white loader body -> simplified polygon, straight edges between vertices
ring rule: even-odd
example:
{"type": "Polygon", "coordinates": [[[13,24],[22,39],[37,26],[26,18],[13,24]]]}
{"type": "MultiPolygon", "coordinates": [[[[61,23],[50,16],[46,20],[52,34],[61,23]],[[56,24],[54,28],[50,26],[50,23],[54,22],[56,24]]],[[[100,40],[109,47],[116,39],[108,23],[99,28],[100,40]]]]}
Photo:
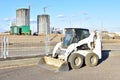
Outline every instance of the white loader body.
{"type": "Polygon", "coordinates": [[[101,39],[99,33],[95,34],[97,33],[94,32],[92,33],[91,34],[89,37],[82,40],[77,43],[74,43],[67,47],[69,48],[65,49],[61,47],[62,46],[62,42],[57,43],[56,46],[55,46],[52,54],[54,54],[52,56],[54,57],[56,55],[56,51],[59,49],[62,51],[66,52],[62,54],[66,55],[65,56],[65,61],[69,60],[68,59],[69,54],[73,51],[75,52],[73,53],[78,53],[84,56],[85,56],[89,53],[93,52],[98,55],[99,59],[103,58],[102,57],[101,48],[101,39]],[[80,46],[84,44],[88,44],[88,48],[89,46],[90,50],[77,50],[79,51],[76,50],[77,46],[80,46]],[[91,46],[91,42],[94,42],[95,43],[95,47],[94,48],[91,46]],[[97,37],[94,41],[94,37],[96,35],[97,37]]]}
{"type": "Polygon", "coordinates": [[[59,68],[57,69],[60,70],[66,70],[64,69],[69,70],[71,66],[72,69],[78,69],[83,66],[84,61],[87,66],[91,66],[92,67],[97,65],[98,64],[98,60],[102,58],[101,47],[101,39],[99,33],[95,31],[90,34],[89,35],[89,31],[88,29],[74,28],[66,28],[66,31],[64,39],[61,42],[57,43],[53,50],[52,56],[46,56],[42,58],[41,57],[40,64],[47,64],[58,68],[55,69],[59,68]]]}

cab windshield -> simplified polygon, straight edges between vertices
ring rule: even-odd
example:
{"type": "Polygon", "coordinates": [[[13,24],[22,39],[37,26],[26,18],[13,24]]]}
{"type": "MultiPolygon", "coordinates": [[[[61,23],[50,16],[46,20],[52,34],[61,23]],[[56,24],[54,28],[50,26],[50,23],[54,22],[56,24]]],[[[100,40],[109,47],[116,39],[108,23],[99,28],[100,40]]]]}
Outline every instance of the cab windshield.
{"type": "Polygon", "coordinates": [[[63,48],[67,48],[70,44],[75,43],[77,43],[82,40],[88,37],[89,35],[89,30],[85,29],[73,28],[66,28],[65,31],[66,29],[64,40],[63,38],[63,42],[62,46],[63,48]]]}
{"type": "Polygon", "coordinates": [[[71,30],[73,29],[68,29],[70,30],[66,30],[64,39],[63,40],[63,45],[61,45],[65,48],[67,48],[72,42],[74,35],[73,31],[71,30]]]}

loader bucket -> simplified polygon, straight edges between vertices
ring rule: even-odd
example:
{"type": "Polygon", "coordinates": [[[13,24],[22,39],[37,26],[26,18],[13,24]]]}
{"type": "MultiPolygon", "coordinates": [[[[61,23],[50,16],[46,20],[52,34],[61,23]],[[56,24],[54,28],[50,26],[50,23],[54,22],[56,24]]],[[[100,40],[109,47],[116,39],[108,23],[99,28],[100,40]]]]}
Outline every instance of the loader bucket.
{"type": "Polygon", "coordinates": [[[39,62],[40,66],[49,70],[58,71],[68,71],[69,69],[68,63],[64,61],[50,57],[49,55],[49,57],[45,56],[46,57],[42,57],[39,62]]]}

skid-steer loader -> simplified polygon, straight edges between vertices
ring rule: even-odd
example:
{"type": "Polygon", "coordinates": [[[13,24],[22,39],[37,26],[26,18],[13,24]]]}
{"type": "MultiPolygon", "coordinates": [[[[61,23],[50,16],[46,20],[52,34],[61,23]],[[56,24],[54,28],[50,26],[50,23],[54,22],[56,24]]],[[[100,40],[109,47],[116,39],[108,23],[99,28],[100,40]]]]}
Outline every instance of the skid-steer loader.
{"type": "Polygon", "coordinates": [[[60,41],[62,42],[57,43],[53,50],[53,52],[51,56],[45,56],[41,58],[39,64],[40,62],[40,66],[44,66],[44,68],[56,70],[61,71],[65,71],[71,69],[78,69],[82,67],[85,62],[85,65],[90,66],[92,67],[97,65],[99,60],[100,59],[102,58],[101,49],[101,41],[99,33],[96,31],[95,31],[90,34],[88,29],[76,28],[65,28],[65,37],[60,41]],[[47,64],[47,68],[46,66],[47,64]]]}

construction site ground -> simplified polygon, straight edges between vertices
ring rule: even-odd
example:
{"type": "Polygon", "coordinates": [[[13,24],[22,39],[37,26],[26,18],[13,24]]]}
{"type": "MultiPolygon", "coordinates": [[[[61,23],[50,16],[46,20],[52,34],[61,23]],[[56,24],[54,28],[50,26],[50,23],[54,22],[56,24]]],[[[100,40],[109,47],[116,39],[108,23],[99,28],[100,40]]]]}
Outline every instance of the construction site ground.
{"type": "MultiPolygon", "coordinates": [[[[37,56],[24,58],[25,57],[18,59],[20,58],[16,59],[16,58],[5,60],[0,60],[0,80],[120,80],[120,47],[120,40],[110,39],[111,40],[106,39],[108,40],[102,40],[103,44],[103,48],[102,52],[103,56],[99,63],[96,67],[91,67],[83,66],[82,68],[75,70],[66,71],[62,72],[58,72],[45,69],[40,67],[40,65],[38,63],[41,56],[37,56]]],[[[63,36],[59,36],[55,38],[51,37],[52,46],[53,46],[58,42],[61,40],[59,39],[63,36]]],[[[40,40],[42,40],[41,38],[40,40]]]]}

